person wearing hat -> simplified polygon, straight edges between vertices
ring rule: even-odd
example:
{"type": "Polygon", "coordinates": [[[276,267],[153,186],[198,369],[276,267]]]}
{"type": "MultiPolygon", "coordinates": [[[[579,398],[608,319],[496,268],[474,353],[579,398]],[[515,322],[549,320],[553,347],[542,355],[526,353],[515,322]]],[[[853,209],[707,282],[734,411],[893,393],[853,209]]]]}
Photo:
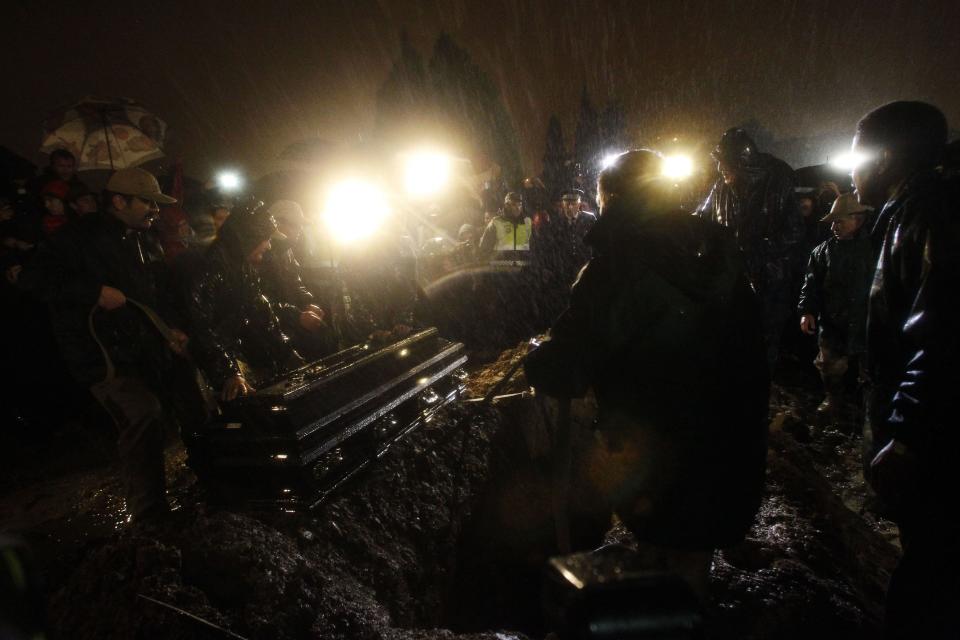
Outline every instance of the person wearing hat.
{"type": "Polygon", "coordinates": [[[510,341],[529,333],[533,330],[537,313],[536,305],[543,288],[533,260],[542,253],[543,225],[538,229],[531,218],[525,215],[523,198],[518,192],[508,192],[505,197],[501,213],[493,218],[482,233],[477,250],[478,262],[488,264],[496,273],[478,284],[477,297],[483,303],[481,313],[493,313],[485,322],[490,328],[489,335],[496,342],[510,341]]]}
{"type": "Polygon", "coordinates": [[[482,235],[479,246],[480,258],[489,260],[492,265],[502,266],[522,267],[530,265],[531,243],[533,232],[533,223],[530,217],[525,215],[522,196],[516,192],[510,192],[506,194],[500,215],[495,216],[487,226],[482,235]]]}
{"type": "Polygon", "coordinates": [[[697,215],[729,228],[735,236],[746,261],[748,274],[762,301],[764,317],[764,331],[768,352],[768,362],[772,370],[779,359],[780,340],[790,312],[791,284],[804,236],[803,219],[795,197],[796,178],[791,166],[769,154],[761,153],[752,139],[742,128],[732,128],[725,132],[711,155],[716,162],[719,176],[706,199],[697,210],[697,215]]]}
{"type": "Polygon", "coordinates": [[[582,210],[583,190],[572,188],[562,191],[560,206],[560,216],[556,217],[544,230],[544,240],[541,244],[542,250],[539,257],[545,285],[543,307],[547,323],[556,318],[569,302],[569,291],[579,272],[591,257],[591,249],[584,239],[597,221],[595,214],[582,210]]]}
{"type": "Polygon", "coordinates": [[[820,221],[830,225],[833,236],[813,249],[810,255],[798,305],[801,331],[809,335],[818,334],[819,351],[814,363],[821,375],[826,396],[816,411],[821,418],[833,420],[839,417],[845,384],[844,378],[852,362],[858,365],[865,350],[867,302],[876,259],[870,238],[864,223],[872,208],[858,203],[854,193],[846,193],[837,198],[828,214],[820,221]]]}
{"type": "Polygon", "coordinates": [[[48,304],[53,331],[70,372],[81,384],[86,385],[115,421],[119,432],[120,472],[126,496],[126,507],[133,520],[151,519],[167,512],[163,457],[165,428],[174,418],[165,407],[171,406],[172,379],[177,373],[177,357],[184,355],[188,336],[174,327],[182,325],[167,297],[161,249],[148,232],[157,214],[159,203],[175,203],[174,199],[162,193],[155,177],[141,168],[118,169],[108,180],[104,197],[105,209],[72,221],[41,245],[35,260],[24,270],[22,281],[48,304]],[[164,336],[144,308],[158,317],[170,329],[164,336]]]}
{"type": "Polygon", "coordinates": [[[594,213],[582,210],[584,193],[579,189],[568,189],[563,192],[561,199],[561,209],[562,215],[556,227],[563,252],[562,257],[564,262],[562,270],[564,286],[572,285],[575,276],[591,256],[591,251],[585,241],[586,236],[598,220],[594,213]]]}
{"type": "Polygon", "coordinates": [[[208,247],[196,276],[189,285],[188,317],[192,335],[191,352],[209,384],[220,393],[220,398],[226,402],[254,391],[257,383],[280,374],[302,364],[302,360],[282,330],[274,308],[262,290],[258,268],[271,248],[271,241],[286,239],[277,230],[276,222],[262,202],[254,202],[236,208],[221,228],[216,240],[208,247]]]}
{"type": "Polygon", "coordinates": [[[258,269],[264,293],[271,303],[280,322],[281,329],[292,341],[298,353],[311,362],[337,351],[338,340],[323,308],[316,304],[315,297],[303,283],[301,265],[296,256],[296,249],[300,246],[307,220],[300,205],[293,200],[278,200],[267,209],[276,221],[278,231],[286,238],[271,240],[271,246],[258,269]]]}

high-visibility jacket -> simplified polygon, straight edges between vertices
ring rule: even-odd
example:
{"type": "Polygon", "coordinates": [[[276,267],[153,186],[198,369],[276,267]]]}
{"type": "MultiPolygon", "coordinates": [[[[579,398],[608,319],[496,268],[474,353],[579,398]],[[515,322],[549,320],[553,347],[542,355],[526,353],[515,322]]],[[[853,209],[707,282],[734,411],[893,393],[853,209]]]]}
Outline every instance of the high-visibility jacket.
{"type": "Polygon", "coordinates": [[[503,216],[497,216],[490,223],[481,240],[481,249],[490,250],[491,243],[493,253],[490,265],[515,266],[527,266],[530,261],[531,240],[533,232],[533,222],[528,216],[516,223],[503,216]],[[488,234],[494,234],[495,241],[492,242],[488,234]]]}

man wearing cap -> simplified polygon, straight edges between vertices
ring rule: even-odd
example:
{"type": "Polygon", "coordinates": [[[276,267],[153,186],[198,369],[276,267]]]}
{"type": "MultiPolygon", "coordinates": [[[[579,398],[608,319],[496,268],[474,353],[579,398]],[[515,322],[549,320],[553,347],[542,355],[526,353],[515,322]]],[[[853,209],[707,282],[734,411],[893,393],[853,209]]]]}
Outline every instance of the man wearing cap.
{"type": "Polygon", "coordinates": [[[554,219],[545,230],[546,239],[539,260],[546,286],[544,305],[544,312],[548,317],[543,319],[549,322],[555,319],[567,306],[570,289],[581,269],[589,260],[591,256],[590,246],[585,242],[586,236],[597,220],[595,214],[582,210],[583,192],[579,189],[567,189],[562,194],[560,206],[560,216],[554,219]]]}
{"type": "Polygon", "coordinates": [[[531,268],[535,257],[540,256],[542,229],[537,231],[532,219],[524,214],[524,204],[520,193],[510,192],[505,197],[501,214],[494,217],[487,226],[481,237],[477,252],[479,261],[488,263],[496,272],[494,279],[481,282],[478,288],[478,296],[484,304],[484,311],[494,315],[486,320],[491,328],[490,335],[498,342],[512,340],[530,332],[533,328],[532,323],[537,316],[536,299],[542,292],[541,279],[535,276],[531,268]]]}
{"type": "Polygon", "coordinates": [[[264,255],[262,263],[257,267],[264,293],[275,310],[283,332],[290,337],[297,351],[308,360],[316,360],[336,351],[338,342],[335,333],[327,320],[325,311],[315,303],[315,298],[303,283],[301,266],[295,255],[295,249],[301,241],[307,220],[299,203],[289,200],[278,200],[270,206],[269,211],[276,221],[278,231],[286,238],[271,240],[271,249],[264,255]]]}
{"type": "Polygon", "coordinates": [[[579,189],[569,189],[563,192],[561,202],[561,217],[554,226],[554,236],[552,240],[557,243],[556,247],[560,252],[559,273],[563,286],[568,288],[573,282],[577,274],[591,257],[591,251],[584,239],[597,221],[596,215],[591,212],[582,210],[583,191],[579,189]]]}
{"type": "Polygon", "coordinates": [[[720,175],[707,198],[698,209],[697,215],[716,222],[731,229],[745,258],[748,275],[762,302],[768,363],[773,369],[779,358],[780,338],[790,312],[790,283],[804,234],[803,221],[794,193],[796,180],[793,170],[784,162],[768,154],[759,152],[750,136],[743,129],[733,128],[725,132],[712,154],[720,175]]]}
{"type": "Polygon", "coordinates": [[[481,258],[490,260],[490,264],[497,266],[514,267],[524,267],[530,265],[531,243],[533,232],[533,224],[531,218],[524,215],[523,200],[519,193],[511,192],[505,196],[501,214],[493,218],[486,228],[480,240],[479,251],[481,258]]]}
{"type": "Polygon", "coordinates": [[[814,248],[810,255],[798,306],[801,331],[809,335],[818,334],[819,352],[814,363],[819,370],[823,381],[825,396],[817,411],[824,418],[837,418],[841,406],[845,376],[852,358],[857,364],[865,349],[865,338],[867,303],[876,260],[870,238],[864,222],[872,208],[858,203],[855,194],[849,193],[840,196],[835,202],[830,212],[820,222],[829,223],[834,236],[814,248]]]}
{"type": "Polygon", "coordinates": [[[246,206],[237,207],[221,228],[217,238],[207,250],[197,276],[190,284],[189,324],[192,336],[191,352],[212,387],[220,391],[221,399],[229,401],[254,391],[257,383],[272,378],[303,363],[289,339],[282,331],[274,309],[262,289],[257,269],[271,248],[271,240],[285,238],[277,232],[276,223],[263,203],[256,202],[246,206]]]}
{"type": "Polygon", "coordinates": [[[164,336],[161,326],[178,324],[167,298],[161,249],[147,233],[158,212],[158,203],[175,203],[174,199],[161,193],[156,177],[141,168],[117,170],[108,181],[104,195],[105,210],[89,214],[68,225],[42,245],[35,260],[24,275],[38,295],[49,304],[51,323],[64,358],[76,380],[88,386],[117,424],[121,472],[128,510],[133,519],[146,519],[166,513],[163,451],[165,426],[171,417],[167,412],[171,374],[176,368],[173,354],[184,355],[187,338],[180,330],[167,328],[164,336]]]}

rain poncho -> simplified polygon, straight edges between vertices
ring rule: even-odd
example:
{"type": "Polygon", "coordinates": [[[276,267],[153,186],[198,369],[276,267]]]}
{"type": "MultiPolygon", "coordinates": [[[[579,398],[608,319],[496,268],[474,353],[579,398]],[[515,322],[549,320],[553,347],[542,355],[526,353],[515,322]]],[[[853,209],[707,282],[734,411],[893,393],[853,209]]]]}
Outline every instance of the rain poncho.
{"type": "Polygon", "coordinates": [[[242,372],[238,360],[250,366],[260,379],[270,378],[289,368],[299,360],[286,335],[282,333],[279,322],[269,301],[263,294],[257,270],[247,259],[248,254],[274,231],[273,225],[262,224],[253,213],[242,211],[233,214],[224,224],[218,238],[208,249],[197,276],[190,286],[191,303],[188,310],[190,322],[191,352],[211,385],[219,389],[227,379],[242,372]]]}

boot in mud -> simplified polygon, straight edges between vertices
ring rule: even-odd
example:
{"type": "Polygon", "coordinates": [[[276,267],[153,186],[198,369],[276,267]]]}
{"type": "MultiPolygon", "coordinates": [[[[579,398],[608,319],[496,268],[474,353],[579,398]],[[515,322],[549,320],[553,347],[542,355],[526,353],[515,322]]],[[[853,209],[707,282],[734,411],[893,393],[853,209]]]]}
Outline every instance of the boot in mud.
{"type": "Polygon", "coordinates": [[[841,411],[843,403],[842,395],[836,392],[831,392],[827,391],[824,399],[816,409],[817,421],[818,426],[822,427],[837,424],[841,416],[841,411]]]}

